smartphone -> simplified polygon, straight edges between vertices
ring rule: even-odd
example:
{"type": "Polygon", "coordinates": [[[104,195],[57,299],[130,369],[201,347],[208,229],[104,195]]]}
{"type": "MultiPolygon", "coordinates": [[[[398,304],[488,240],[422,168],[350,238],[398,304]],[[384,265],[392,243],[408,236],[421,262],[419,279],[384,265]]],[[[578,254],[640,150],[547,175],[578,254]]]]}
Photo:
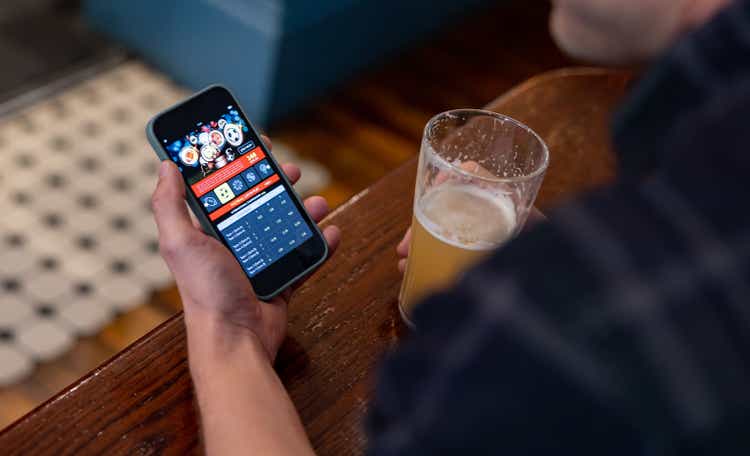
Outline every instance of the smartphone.
{"type": "Polygon", "coordinates": [[[220,86],[211,86],[154,117],[147,126],[147,136],[159,159],[173,161],[181,172],[186,185],[187,201],[205,232],[221,241],[235,257],[245,272],[259,298],[265,300],[272,298],[323,263],[328,253],[327,245],[315,222],[310,217],[292,186],[229,90],[220,86]]]}

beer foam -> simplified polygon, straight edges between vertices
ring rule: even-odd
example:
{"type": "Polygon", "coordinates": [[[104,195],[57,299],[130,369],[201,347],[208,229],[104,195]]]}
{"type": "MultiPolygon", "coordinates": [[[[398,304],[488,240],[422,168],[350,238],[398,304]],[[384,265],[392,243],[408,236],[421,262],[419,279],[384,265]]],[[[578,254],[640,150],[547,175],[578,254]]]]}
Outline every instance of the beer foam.
{"type": "Polygon", "coordinates": [[[475,186],[458,184],[443,184],[433,188],[419,200],[415,208],[415,217],[430,233],[447,243],[464,249],[485,250],[493,248],[506,241],[512,234],[516,225],[516,219],[514,203],[507,195],[499,194],[475,186]]]}

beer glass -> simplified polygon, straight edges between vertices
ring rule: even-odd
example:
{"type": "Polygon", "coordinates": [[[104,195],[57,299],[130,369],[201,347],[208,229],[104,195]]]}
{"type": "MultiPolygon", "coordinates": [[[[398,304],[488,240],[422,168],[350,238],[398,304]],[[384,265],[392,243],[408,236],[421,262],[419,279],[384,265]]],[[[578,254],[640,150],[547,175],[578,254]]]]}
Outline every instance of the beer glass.
{"type": "Polygon", "coordinates": [[[415,305],[429,293],[450,285],[462,271],[520,232],[532,208],[549,162],[548,149],[540,137],[528,127],[509,117],[494,112],[472,109],[462,109],[445,112],[434,117],[426,125],[422,142],[415,191],[411,241],[407,265],[400,293],[399,306],[403,320],[412,327],[411,316],[415,305]]]}

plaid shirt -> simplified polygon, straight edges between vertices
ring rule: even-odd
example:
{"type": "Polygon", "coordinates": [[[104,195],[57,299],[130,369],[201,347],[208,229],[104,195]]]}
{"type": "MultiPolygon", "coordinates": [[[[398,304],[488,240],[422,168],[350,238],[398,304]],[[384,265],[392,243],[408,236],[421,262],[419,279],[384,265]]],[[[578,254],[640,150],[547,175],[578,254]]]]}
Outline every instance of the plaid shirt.
{"type": "Polygon", "coordinates": [[[481,454],[651,455],[672,454],[750,454],[750,1],[737,1],[707,25],[683,39],[648,72],[615,120],[615,141],[621,154],[621,181],[552,213],[549,222],[524,234],[465,275],[453,289],[430,298],[417,309],[414,317],[419,330],[385,362],[368,420],[370,455],[481,454]]]}

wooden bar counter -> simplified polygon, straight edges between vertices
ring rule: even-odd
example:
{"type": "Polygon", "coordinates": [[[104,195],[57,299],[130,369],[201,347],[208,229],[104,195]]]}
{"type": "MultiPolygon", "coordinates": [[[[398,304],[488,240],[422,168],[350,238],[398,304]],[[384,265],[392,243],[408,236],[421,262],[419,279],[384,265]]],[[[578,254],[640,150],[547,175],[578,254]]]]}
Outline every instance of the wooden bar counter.
{"type": "MultiPolygon", "coordinates": [[[[361,454],[366,444],[362,423],[380,360],[407,332],[399,317],[396,300],[401,278],[396,267],[395,246],[410,223],[415,167],[413,159],[335,211],[325,222],[340,225],[344,237],[337,254],[296,293],[290,306],[289,336],[275,364],[302,418],[315,449],[322,455],[361,454]]],[[[188,454],[201,452],[199,429],[188,366],[183,316],[179,314],[0,433],[0,455],[158,454],[188,454]]],[[[545,208],[586,189],[612,179],[615,161],[607,144],[609,112],[623,94],[630,78],[627,74],[595,69],[561,70],[532,79],[497,100],[489,108],[513,116],[535,129],[550,145],[552,162],[540,197],[539,206],[545,208]]]]}

